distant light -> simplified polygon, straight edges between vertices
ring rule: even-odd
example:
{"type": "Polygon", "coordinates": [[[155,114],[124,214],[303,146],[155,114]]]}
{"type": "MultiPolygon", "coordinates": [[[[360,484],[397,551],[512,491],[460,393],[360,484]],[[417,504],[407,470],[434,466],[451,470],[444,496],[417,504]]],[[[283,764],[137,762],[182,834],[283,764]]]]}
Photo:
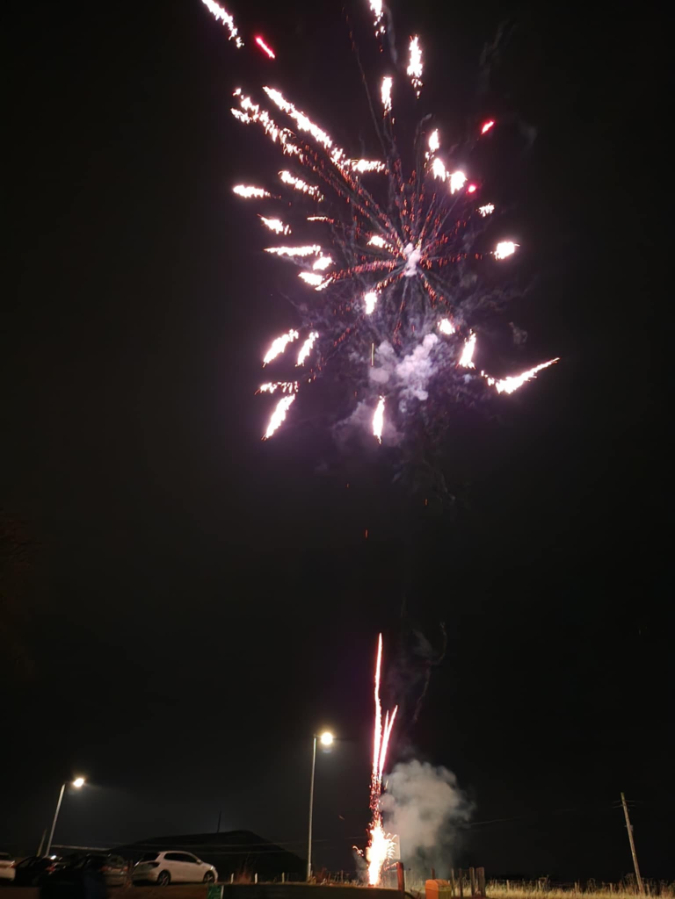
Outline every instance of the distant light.
{"type": "Polygon", "coordinates": [[[85,778],[83,777],[77,777],[72,783],[72,784],[75,788],[80,789],[85,783],[85,778]]]}
{"type": "Polygon", "coordinates": [[[467,192],[470,194],[476,192],[477,188],[477,184],[470,184],[467,189],[467,192]]]}
{"type": "Polygon", "coordinates": [[[482,126],[481,130],[481,134],[484,134],[488,132],[495,124],[494,120],[490,120],[486,122],[482,126]]]}
{"type": "Polygon", "coordinates": [[[323,746],[331,746],[334,740],[333,734],[327,731],[322,733],[320,737],[320,741],[323,746]]]}
{"type": "Polygon", "coordinates": [[[273,50],[269,47],[261,36],[256,36],[255,42],[270,59],[275,59],[276,55],[273,50]]]}

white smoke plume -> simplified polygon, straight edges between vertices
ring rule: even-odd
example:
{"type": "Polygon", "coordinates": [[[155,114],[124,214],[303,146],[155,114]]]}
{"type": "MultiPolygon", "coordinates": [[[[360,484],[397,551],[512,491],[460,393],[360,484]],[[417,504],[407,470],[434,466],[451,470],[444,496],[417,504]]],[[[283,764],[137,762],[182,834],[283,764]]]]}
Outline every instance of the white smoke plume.
{"type": "Polygon", "coordinates": [[[400,837],[401,859],[407,868],[412,868],[413,877],[427,878],[431,867],[436,868],[436,877],[447,878],[456,860],[460,827],[470,818],[471,806],[466,796],[458,787],[456,776],[444,767],[435,767],[428,763],[412,760],[397,764],[387,779],[386,790],[381,800],[386,830],[400,837]]]}
{"type": "Polygon", "coordinates": [[[397,357],[389,341],[383,341],[377,349],[375,355],[375,366],[369,370],[370,379],[377,384],[387,384],[398,389],[400,396],[399,406],[402,413],[406,413],[407,401],[415,399],[423,402],[428,396],[427,387],[434,373],[433,350],[440,341],[436,334],[430,333],[425,336],[422,342],[409,354],[401,359],[397,357]]]}

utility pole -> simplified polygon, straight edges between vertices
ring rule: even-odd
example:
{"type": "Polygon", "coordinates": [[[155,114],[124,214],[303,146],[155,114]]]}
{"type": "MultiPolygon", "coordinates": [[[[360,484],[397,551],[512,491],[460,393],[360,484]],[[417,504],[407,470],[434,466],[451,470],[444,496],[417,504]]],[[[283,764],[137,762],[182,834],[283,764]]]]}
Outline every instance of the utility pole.
{"type": "Polygon", "coordinates": [[[625,796],[621,791],[621,800],[624,812],[629,841],[631,850],[636,880],[640,894],[644,895],[645,891],[639,868],[635,845],[633,835],[633,828],[630,821],[628,808],[625,796]]]}

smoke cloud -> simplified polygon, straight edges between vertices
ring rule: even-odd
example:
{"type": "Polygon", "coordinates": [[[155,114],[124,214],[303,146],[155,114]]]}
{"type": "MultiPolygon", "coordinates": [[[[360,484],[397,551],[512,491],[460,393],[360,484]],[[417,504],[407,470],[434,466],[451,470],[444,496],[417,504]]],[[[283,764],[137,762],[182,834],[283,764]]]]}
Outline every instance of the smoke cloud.
{"type": "Polygon", "coordinates": [[[413,877],[427,878],[431,867],[435,868],[438,877],[448,878],[458,848],[461,825],[469,819],[472,805],[458,786],[456,776],[444,767],[435,767],[428,763],[413,760],[397,764],[387,779],[386,790],[381,799],[386,829],[400,838],[401,859],[407,868],[412,868],[413,877]]]}

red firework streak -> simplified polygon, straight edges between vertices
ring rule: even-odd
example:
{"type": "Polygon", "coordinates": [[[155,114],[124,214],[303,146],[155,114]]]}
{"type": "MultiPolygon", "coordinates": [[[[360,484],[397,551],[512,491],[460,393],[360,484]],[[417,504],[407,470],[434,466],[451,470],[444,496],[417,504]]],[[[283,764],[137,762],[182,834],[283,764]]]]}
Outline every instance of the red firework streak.
{"type": "Polygon", "coordinates": [[[370,791],[370,805],[372,816],[369,832],[369,842],[364,855],[368,863],[368,880],[370,885],[375,886],[380,883],[384,865],[393,855],[395,844],[394,838],[384,830],[380,805],[383,785],[383,776],[391,734],[398,709],[397,705],[391,713],[387,710],[383,724],[380,692],[383,643],[381,633],[378,638],[378,647],[375,674],[375,687],[374,691],[375,705],[374,739],[373,744],[373,760],[370,791]]]}

